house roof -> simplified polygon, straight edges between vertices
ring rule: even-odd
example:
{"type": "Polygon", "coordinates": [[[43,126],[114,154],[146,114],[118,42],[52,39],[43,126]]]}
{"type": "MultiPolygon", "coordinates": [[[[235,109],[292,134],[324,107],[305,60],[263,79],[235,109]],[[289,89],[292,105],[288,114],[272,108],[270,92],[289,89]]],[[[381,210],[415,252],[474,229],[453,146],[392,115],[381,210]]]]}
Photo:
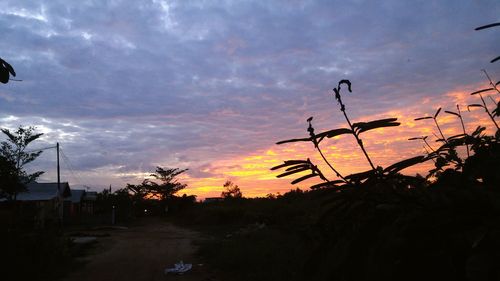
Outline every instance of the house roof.
{"type": "Polygon", "coordinates": [[[56,198],[60,195],[64,198],[71,196],[71,191],[68,182],[61,182],[61,191],[58,191],[58,183],[30,183],[26,185],[28,191],[17,194],[17,201],[40,201],[51,200],[56,198]]]}
{"type": "Polygon", "coordinates": [[[70,201],[73,203],[80,203],[85,195],[86,191],[82,189],[71,189],[71,196],[65,199],[65,201],[70,201]]]}
{"type": "Polygon", "coordinates": [[[90,201],[96,201],[97,199],[97,192],[93,191],[89,191],[85,193],[83,200],[90,201]]]}

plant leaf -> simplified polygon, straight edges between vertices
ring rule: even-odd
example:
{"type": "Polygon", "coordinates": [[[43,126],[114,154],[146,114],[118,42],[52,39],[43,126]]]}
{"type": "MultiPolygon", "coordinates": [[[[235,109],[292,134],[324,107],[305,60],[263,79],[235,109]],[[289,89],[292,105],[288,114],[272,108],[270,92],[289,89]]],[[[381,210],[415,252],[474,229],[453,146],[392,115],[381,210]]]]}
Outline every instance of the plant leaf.
{"type": "Polygon", "coordinates": [[[427,160],[425,156],[417,156],[407,159],[403,160],[393,164],[388,167],[384,169],[384,172],[389,172],[387,173],[393,174],[399,172],[399,171],[409,167],[423,162],[427,160]]]}
{"type": "Polygon", "coordinates": [[[493,63],[500,59],[500,56],[497,57],[490,61],[490,63],[493,63]]]}
{"type": "Polygon", "coordinates": [[[348,87],[348,91],[351,92],[352,92],[351,87],[351,82],[349,80],[345,79],[341,80],[340,80],[338,84],[338,88],[340,89],[341,84],[346,84],[348,87]]]}
{"type": "Polygon", "coordinates": [[[484,108],[484,106],[480,104],[470,104],[472,105],[468,105],[467,107],[470,112],[470,108],[473,107],[479,107],[484,108]]]}
{"type": "Polygon", "coordinates": [[[445,111],[445,113],[451,114],[456,116],[459,117],[461,116],[458,114],[458,113],[450,111],[445,111]]]}
{"type": "Polygon", "coordinates": [[[353,132],[349,129],[345,128],[338,128],[340,129],[336,129],[323,132],[316,135],[316,137],[320,138],[325,137],[331,138],[339,135],[346,134],[350,134],[353,132]]]}
{"type": "Polygon", "coordinates": [[[310,169],[309,167],[303,167],[305,168],[300,168],[290,171],[280,174],[275,177],[280,178],[290,175],[301,172],[306,171],[310,169]]]}
{"type": "Polygon", "coordinates": [[[287,160],[282,164],[278,165],[271,168],[270,170],[276,170],[285,167],[293,165],[304,164],[309,164],[310,162],[306,160],[287,160]]]}
{"type": "Polygon", "coordinates": [[[490,24],[482,26],[475,28],[476,31],[489,28],[491,27],[500,26],[500,23],[493,23],[491,24],[490,24]]]}
{"type": "Polygon", "coordinates": [[[277,142],[276,144],[278,145],[286,143],[296,142],[307,141],[311,141],[311,138],[300,138],[296,139],[291,139],[277,142]]]}
{"type": "Polygon", "coordinates": [[[450,140],[466,136],[468,135],[461,133],[463,134],[459,134],[448,137],[448,140],[450,140]]]}
{"type": "Polygon", "coordinates": [[[486,88],[488,89],[484,89],[476,91],[471,93],[471,95],[475,95],[480,93],[494,90],[494,88],[486,88]]]}
{"type": "Polygon", "coordinates": [[[439,114],[442,108],[440,107],[437,111],[434,116],[434,119],[437,118],[437,117],[439,114]]]}
{"type": "Polygon", "coordinates": [[[308,164],[301,164],[299,165],[293,166],[286,169],[285,171],[289,171],[305,167],[310,168],[310,165],[308,164]]]}
{"type": "Polygon", "coordinates": [[[309,188],[313,189],[317,189],[323,187],[338,187],[337,184],[344,183],[346,183],[342,180],[333,180],[335,181],[331,181],[318,184],[314,185],[309,188]]]}
{"type": "Polygon", "coordinates": [[[360,181],[369,177],[376,172],[374,171],[376,170],[368,170],[368,171],[352,174],[345,177],[347,179],[351,179],[355,181],[360,181]]]}
{"type": "Polygon", "coordinates": [[[303,176],[299,178],[298,178],[291,182],[291,184],[295,184],[307,179],[318,176],[318,174],[310,174],[303,176]]]}
{"type": "Polygon", "coordinates": [[[373,120],[375,121],[365,122],[359,122],[355,123],[352,125],[355,130],[357,134],[370,130],[383,127],[399,126],[401,124],[398,122],[394,122],[398,119],[396,118],[386,118],[388,119],[373,120]]]}
{"type": "Polygon", "coordinates": [[[433,119],[433,117],[428,116],[426,117],[415,118],[414,121],[422,120],[429,119],[433,119]]]}
{"type": "Polygon", "coordinates": [[[6,68],[10,73],[11,75],[15,77],[16,75],[16,74],[13,68],[10,64],[3,60],[3,63],[6,68]]]}

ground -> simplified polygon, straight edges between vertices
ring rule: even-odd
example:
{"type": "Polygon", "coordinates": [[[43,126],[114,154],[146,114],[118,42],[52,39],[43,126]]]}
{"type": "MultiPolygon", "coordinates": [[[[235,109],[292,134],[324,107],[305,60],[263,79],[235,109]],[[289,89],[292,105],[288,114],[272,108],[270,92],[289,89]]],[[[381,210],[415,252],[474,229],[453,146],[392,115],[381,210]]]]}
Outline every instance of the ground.
{"type": "Polygon", "coordinates": [[[196,246],[194,241],[201,238],[199,233],[179,227],[160,219],[145,219],[130,227],[121,229],[103,228],[90,231],[86,230],[84,234],[109,235],[104,237],[98,237],[98,241],[92,252],[81,258],[82,263],[63,280],[68,281],[91,280],[122,281],[132,280],[137,281],[146,280],[150,281],[161,280],[207,281],[216,279],[214,273],[196,255],[196,246]],[[193,269],[183,275],[164,275],[164,268],[170,267],[181,260],[193,264],[193,269]]]}

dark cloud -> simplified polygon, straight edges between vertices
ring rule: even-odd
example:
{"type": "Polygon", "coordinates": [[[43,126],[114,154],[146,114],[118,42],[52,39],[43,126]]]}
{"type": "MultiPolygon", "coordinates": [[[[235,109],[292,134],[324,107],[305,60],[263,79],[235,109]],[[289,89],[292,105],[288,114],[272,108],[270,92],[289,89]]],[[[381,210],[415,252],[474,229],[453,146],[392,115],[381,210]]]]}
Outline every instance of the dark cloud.
{"type": "MultiPolygon", "coordinates": [[[[43,145],[60,141],[77,170],[83,174],[102,173],[101,181],[115,181],[114,173],[130,180],[130,174],[151,171],[157,165],[190,168],[190,176],[197,178],[213,176],[210,162],[268,148],[278,140],[305,134],[305,119],[314,114],[318,127],[325,128],[342,124],[330,91],[339,79],[352,79],[354,92],[345,99],[354,117],[377,114],[418,103],[425,97],[442,95],[454,89],[483,81],[480,69],[487,67],[494,76],[500,74],[498,67],[487,63],[498,54],[498,30],[472,31],[476,26],[497,21],[500,7],[495,1],[415,1],[410,3],[401,1],[303,1],[291,2],[229,1],[154,1],[31,1],[3,1],[0,5],[0,55],[14,66],[22,82],[13,82],[0,87],[0,126],[37,125],[46,133],[43,145]]],[[[46,170],[50,165],[50,157],[39,163],[46,170]]]]}

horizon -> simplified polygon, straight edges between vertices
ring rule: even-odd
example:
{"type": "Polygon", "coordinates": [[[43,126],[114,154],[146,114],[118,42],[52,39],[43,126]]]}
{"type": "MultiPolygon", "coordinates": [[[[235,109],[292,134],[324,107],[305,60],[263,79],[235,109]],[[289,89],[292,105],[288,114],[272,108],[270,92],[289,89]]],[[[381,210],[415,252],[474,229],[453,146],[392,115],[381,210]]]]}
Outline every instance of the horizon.
{"type": "MultiPolygon", "coordinates": [[[[500,7],[496,1],[444,1],[427,5],[389,1],[377,4],[367,1],[320,3],[303,2],[293,6],[276,2],[264,4],[252,1],[236,4],[231,2],[205,3],[154,0],[144,4],[128,1],[113,1],[99,4],[49,3],[5,1],[0,5],[1,56],[14,67],[21,82],[12,82],[0,87],[0,128],[15,129],[20,125],[37,127],[44,135],[28,149],[44,148],[60,141],[66,160],[61,161],[62,179],[75,186],[89,186],[97,192],[111,185],[114,191],[128,183],[137,184],[154,171],[156,166],[190,169],[178,179],[189,186],[182,193],[198,195],[198,199],[220,195],[224,181],[230,180],[239,186],[246,197],[263,196],[296,188],[307,189],[315,181],[305,181],[292,187],[289,178],[276,179],[278,172],[268,170],[284,160],[310,157],[319,164],[320,159],[310,143],[275,145],[277,141],[308,136],[306,118],[313,116],[317,132],[346,126],[331,90],[342,79],[351,79],[353,92],[342,96],[349,113],[356,122],[396,116],[402,126],[365,133],[363,140],[376,165],[385,166],[406,158],[424,154],[422,144],[406,140],[426,134],[432,136],[432,124],[424,121],[414,122],[415,118],[434,114],[437,107],[452,111],[458,103],[463,110],[477,99],[469,94],[486,86],[488,82],[481,69],[485,69],[496,81],[500,75],[499,65],[488,62],[498,54],[498,29],[474,31],[477,26],[499,21],[500,7]]],[[[323,149],[344,174],[364,171],[370,168],[349,135],[330,139],[323,149]]],[[[55,152],[47,149],[29,168],[46,171],[39,181],[53,181],[55,173],[55,152]]],[[[478,109],[464,114],[468,132],[486,119],[478,109]]],[[[442,115],[445,136],[457,133],[459,123],[455,117],[442,115]]],[[[403,171],[408,174],[425,173],[428,169],[429,163],[403,171]]]]}

